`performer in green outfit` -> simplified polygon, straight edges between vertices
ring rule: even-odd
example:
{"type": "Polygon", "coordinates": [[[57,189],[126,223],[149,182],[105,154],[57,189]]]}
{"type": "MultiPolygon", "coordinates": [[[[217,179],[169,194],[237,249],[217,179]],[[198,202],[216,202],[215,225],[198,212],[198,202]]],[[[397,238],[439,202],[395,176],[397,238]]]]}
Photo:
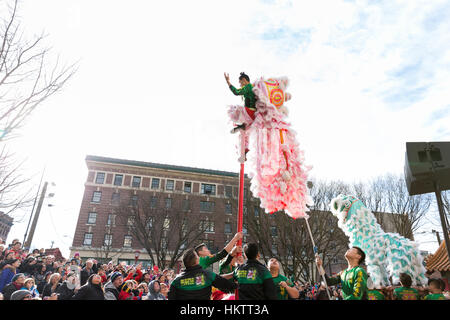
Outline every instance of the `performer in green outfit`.
{"type": "Polygon", "coordinates": [[[444,293],[442,293],[445,287],[445,285],[443,281],[439,279],[430,279],[428,283],[429,291],[430,293],[423,298],[423,300],[447,300],[443,294],[444,293]]]}
{"type": "Polygon", "coordinates": [[[299,291],[295,288],[293,283],[286,277],[282,275],[279,271],[280,267],[278,260],[275,258],[271,258],[268,263],[268,267],[273,279],[275,285],[277,289],[277,295],[279,300],[287,300],[289,297],[295,299],[299,298],[299,291]]]}
{"type": "Polygon", "coordinates": [[[244,251],[247,261],[236,268],[233,273],[222,275],[223,278],[228,279],[233,279],[238,282],[238,294],[239,300],[277,300],[277,291],[271,274],[264,264],[258,261],[260,257],[257,243],[249,243],[244,246],[244,251]]]}
{"type": "Polygon", "coordinates": [[[400,280],[401,287],[394,289],[393,294],[393,299],[396,300],[419,300],[420,298],[419,292],[415,289],[411,287],[412,281],[411,277],[407,274],[405,273],[401,273],[399,278],[400,280]]]}
{"type": "Polygon", "coordinates": [[[325,273],[322,267],[322,261],[319,256],[315,259],[320,269],[320,273],[325,275],[328,285],[335,285],[341,283],[342,287],[343,300],[367,300],[367,273],[361,266],[365,258],[365,253],[358,247],[352,247],[345,252],[345,257],[348,263],[348,268],[342,271],[335,277],[329,278],[325,273]]]}
{"type": "Polygon", "coordinates": [[[210,271],[203,269],[199,264],[199,258],[194,249],[188,249],[183,256],[183,262],[185,269],[175,278],[171,284],[168,296],[168,300],[210,300],[213,286],[224,292],[231,292],[237,288],[237,285],[233,282],[222,277],[210,271]]]}
{"type": "Polygon", "coordinates": [[[368,300],[386,300],[385,296],[382,292],[381,290],[375,288],[371,279],[369,275],[368,277],[367,280],[367,289],[368,289],[367,293],[368,297],[368,300]]]}
{"type": "MultiPolygon", "coordinates": [[[[239,78],[239,82],[242,87],[239,89],[235,88],[230,82],[229,74],[225,73],[225,78],[228,85],[230,89],[234,95],[242,95],[244,98],[244,104],[247,115],[248,122],[255,119],[256,105],[256,97],[253,91],[253,86],[250,82],[249,76],[242,72],[241,73],[239,78]]],[[[235,133],[239,130],[245,130],[247,125],[251,124],[243,122],[243,123],[239,125],[232,129],[231,133],[235,133]]]]}
{"type": "Polygon", "coordinates": [[[202,268],[206,269],[212,264],[225,258],[229,252],[233,249],[238,240],[242,239],[243,235],[242,232],[237,232],[231,241],[227,244],[223,250],[216,254],[212,255],[206,244],[203,243],[195,247],[195,251],[200,258],[199,264],[202,268]]]}

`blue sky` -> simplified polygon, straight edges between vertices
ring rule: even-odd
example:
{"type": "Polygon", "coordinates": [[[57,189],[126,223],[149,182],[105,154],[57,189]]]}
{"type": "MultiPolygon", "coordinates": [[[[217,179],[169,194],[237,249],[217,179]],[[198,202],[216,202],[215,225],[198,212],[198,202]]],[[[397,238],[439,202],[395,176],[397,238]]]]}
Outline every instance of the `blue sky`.
{"type": "MultiPolygon", "coordinates": [[[[444,1],[233,1],[132,1],[98,1],[40,0],[23,3],[21,16],[28,35],[46,30],[53,52],[68,62],[81,60],[79,71],[64,91],[50,100],[32,116],[13,147],[23,157],[28,159],[25,169],[38,179],[42,168],[47,164],[46,179],[56,182],[54,206],[43,213],[35,237],[37,246],[48,246],[52,238],[67,251],[75,228],[87,172],[83,158],[88,154],[238,172],[235,150],[236,137],[229,134],[231,126],[226,117],[226,105],[241,103],[240,99],[229,93],[222,72],[229,72],[235,85],[240,72],[245,71],[253,79],[258,77],[285,76],[290,78],[290,120],[315,177],[348,181],[366,180],[386,172],[403,173],[405,141],[450,140],[450,89],[450,1],[444,1]],[[55,226],[50,235],[44,225],[55,226]]],[[[26,225],[17,222],[10,237],[22,238],[26,225]]]]}

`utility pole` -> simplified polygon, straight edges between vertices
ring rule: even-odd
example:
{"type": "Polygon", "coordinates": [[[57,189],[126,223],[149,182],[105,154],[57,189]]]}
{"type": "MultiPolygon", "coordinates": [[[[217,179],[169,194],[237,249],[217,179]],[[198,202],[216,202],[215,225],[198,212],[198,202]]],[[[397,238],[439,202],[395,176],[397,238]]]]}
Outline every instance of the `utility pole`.
{"type": "Polygon", "coordinates": [[[437,239],[439,246],[441,243],[441,241],[440,236],[438,231],[434,230],[432,230],[432,233],[436,233],[437,239]]]}
{"type": "Polygon", "coordinates": [[[45,182],[43,187],[38,205],[29,234],[25,244],[24,243],[24,247],[29,248],[31,247],[31,243],[33,238],[40,212],[45,196],[47,188],[48,182],[45,182]]]}
{"type": "Polygon", "coordinates": [[[25,232],[23,242],[24,248],[26,248],[25,245],[25,243],[29,228],[33,215],[34,210],[41,186],[44,175],[45,170],[46,168],[44,167],[38,188],[31,212],[29,221],[28,222],[27,228],[25,232]]]}

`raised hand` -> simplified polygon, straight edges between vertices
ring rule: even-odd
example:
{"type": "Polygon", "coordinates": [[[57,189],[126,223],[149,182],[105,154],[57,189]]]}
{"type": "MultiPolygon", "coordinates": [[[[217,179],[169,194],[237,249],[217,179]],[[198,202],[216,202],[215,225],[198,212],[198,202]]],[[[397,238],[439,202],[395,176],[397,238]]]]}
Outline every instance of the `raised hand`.
{"type": "Polygon", "coordinates": [[[229,74],[228,73],[224,73],[225,79],[228,85],[230,85],[230,81],[229,74]]]}

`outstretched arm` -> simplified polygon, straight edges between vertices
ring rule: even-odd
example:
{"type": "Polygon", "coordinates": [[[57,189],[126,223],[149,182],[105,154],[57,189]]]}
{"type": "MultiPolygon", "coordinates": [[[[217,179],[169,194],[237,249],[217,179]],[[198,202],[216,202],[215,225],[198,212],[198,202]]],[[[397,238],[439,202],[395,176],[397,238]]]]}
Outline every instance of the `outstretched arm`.
{"type": "Polygon", "coordinates": [[[320,257],[317,256],[316,258],[316,262],[319,269],[319,273],[322,275],[324,275],[327,283],[327,285],[336,285],[340,283],[341,281],[339,274],[337,277],[328,277],[324,270],[322,266],[323,263],[320,257]]]}
{"type": "Polygon", "coordinates": [[[243,235],[243,233],[241,232],[237,232],[239,233],[236,233],[232,240],[225,246],[224,250],[230,253],[231,251],[238,241],[238,240],[242,239],[243,235]]]}
{"type": "Polygon", "coordinates": [[[225,79],[229,87],[230,86],[231,86],[229,75],[228,73],[224,73],[225,79]]]}

